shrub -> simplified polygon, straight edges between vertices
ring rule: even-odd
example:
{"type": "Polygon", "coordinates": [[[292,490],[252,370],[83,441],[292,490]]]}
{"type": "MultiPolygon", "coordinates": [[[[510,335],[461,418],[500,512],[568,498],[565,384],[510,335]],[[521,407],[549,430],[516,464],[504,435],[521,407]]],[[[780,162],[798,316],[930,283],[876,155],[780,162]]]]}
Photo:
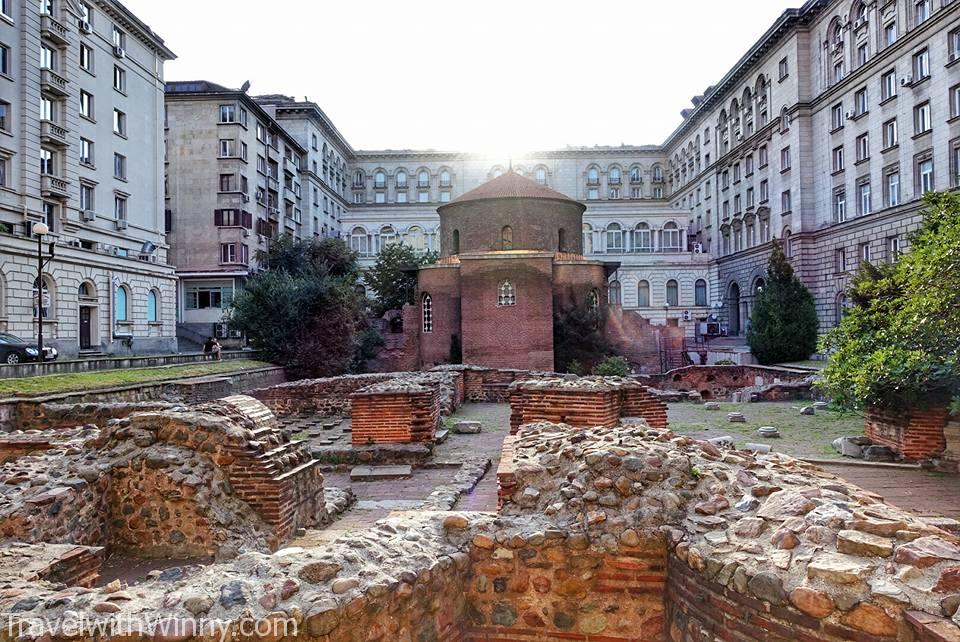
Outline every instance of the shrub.
{"type": "Polygon", "coordinates": [[[862,264],[848,291],[852,305],[839,325],[823,338],[820,349],[831,352],[830,361],[822,373],[821,389],[840,406],[854,409],[869,405],[904,408],[935,401],[946,401],[960,393],[960,199],[957,195],[932,193],[924,197],[926,209],[921,227],[909,237],[910,251],[895,264],[878,266],[862,264]]]}
{"type": "Polygon", "coordinates": [[[723,366],[738,365],[733,361],[729,359],[723,359],[715,361],[713,365],[723,366]]]}
{"type": "Polygon", "coordinates": [[[575,303],[570,307],[556,309],[554,315],[554,341],[555,369],[559,372],[570,372],[570,364],[575,362],[578,367],[587,368],[598,363],[604,356],[613,352],[604,334],[605,318],[601,309],[591,306],[587,300],[581,303],[575,303]]]}
{"type": "Polygon", "coordinates": [[[619,356],[610,356],[605,359],[596,366],[593,370],[593,375],[604,376],[617,376],[624,377],[630,375],[630,368],[626,359],[619,356]]]}
{"type": "Polygon", "coordinates": [[[747,342],[760,364],[769,364],[807,359],[817,348],[818,322],[814,298],[797,278],[778,241],[774,240],[764,287],[757,295],[747,336],[747,342]]]}
{"type": "Polygon", "coordinates": [[[572,374],[578,375],[582,375],[584,371],[582,366],[579,361],[578,362],[576,359],[569,361],[566,367],[566,372],[572,374]]]}
{"type": "Polygon", "coordinates": [[[263,351],[267,359],[289,367],[297,376],[321,376],[341,374],[351,367],[358,344],[358,333],[363,327],[363,301],[356,289],[359,272],[356,256],[342,241],[333,239],[297,241],[285,236],[273,241],[269,252],[260,255],[259,260],[269,269],[248,279],[243,290],[238,292],[228,313],[231,325],[245,333],[254,347],[263,351]]]}

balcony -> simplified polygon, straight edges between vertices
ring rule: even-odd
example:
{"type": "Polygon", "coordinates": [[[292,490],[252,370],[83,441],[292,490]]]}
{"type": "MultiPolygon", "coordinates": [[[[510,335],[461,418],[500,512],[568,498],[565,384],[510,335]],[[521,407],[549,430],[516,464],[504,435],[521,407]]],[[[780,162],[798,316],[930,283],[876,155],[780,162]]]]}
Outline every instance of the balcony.
{"type": "Polygon", "coordinates": [[[41,27],[42,35],[48,39],[60,45],[69,45],[69,33],[67,28],[48,14],[41,14],[41,27]]]}
{"type": "Polygon", "coordinates": [[[57,124],[47,120],[41,120],[41,142],[54,146],[65,148],[69,146],[68,136],[69,131],[63,127],[57,124]]]}
{"type": "Polygon", "coordinates": [[[600,182],[599,178],[588,178],[586,182],[587,186],[599,186],[600,182]]]}
{"type": "Polygon", "coordinates": [[[70,197],[70,182],[58,177],[50,175],[41,175],[41,193],[43,197],[51,198],[66,199],[70,197]]]}
{"type": "Polygon", "coordinates": [[[69,84],[67,80],[50,69],[41,69],[41,84],[43,89],[49,93],[63,97],[70,97],[69,84]]]}
{"type": "Polygon", "coordinates": [[[420,189],[426,189],[430,187],[430,183],[421,181],[417,183],[417,187],[420,189]]]}

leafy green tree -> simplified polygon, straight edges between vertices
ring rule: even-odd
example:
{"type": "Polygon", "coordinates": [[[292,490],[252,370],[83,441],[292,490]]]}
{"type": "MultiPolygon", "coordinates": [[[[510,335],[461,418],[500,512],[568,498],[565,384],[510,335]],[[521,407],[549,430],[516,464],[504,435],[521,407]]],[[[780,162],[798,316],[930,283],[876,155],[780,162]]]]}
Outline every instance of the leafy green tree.
{"type": "Polygon", "coordinates": [[[618,356],[610,356],[599,363],[593,370],[593,375],[604,376],[614,376],[625,377],[630,374],[630,366],[625,358],[618,356]]]}
{"type": "Polygon", "coordinates": [[[909,237],[910,251],[894,264],[876,267],[864,263],[851,284],[848,294],[852,305],[840,324],[822,339],[821,350],[831,352],[831,359],[824,371],[821,387],[839,405],[849,408],[869,406],[904,408],[956,397],[960,391],[960,196],[934,192],[924,197],[926,209],[921,227],[909,237]]]}
{"type": "Polygon", "coordinates": [[[402,309],[404,304],[412,304],[417,281],[416,271],[418,267],[436,262],[439,255],[435,252],[418,252],[411,247],[401,243],[393,243],[382,249],[374,265],[365,275],[365,281],[376,295],[374,312],[379,316],[390,310],[402,309]]]}
{"type": "Polygon", "coordinates": [[[762,365],[807,359],[817,348],[818,322],[814,298],[796,276],[779,242],[775,238],[769,261],[765,283],[755,300],[750,326],[747,333],[747,342],[755,356],[762,365]]]}
{"type": "Polygon", "coordinates": [[[340,240],[332,239],[298,241],[286,236],[273,241],[268,252],[260,254],[259,261],[269,269],[252,276],[234,299],[229,315],[231,325],[245,333],[254,347],[263,351],[267,359],[289,367],[295,374],[305,376],[324,376],[340,374],[350,369],[358,346],[358,334],[364,327],[363,299],[356,288],[360,273],[355,254],[340,240]]]}
{"type": "Polygon", "coordinates": [[[586,301],[574,304],[568,308],[554,310],[554,345],[555,367],[558,372],[569,372],[578,374],[581,369],[587,371],[611,353],[612,349],[604,334],[605,318],[602,310],[586,301]]]}

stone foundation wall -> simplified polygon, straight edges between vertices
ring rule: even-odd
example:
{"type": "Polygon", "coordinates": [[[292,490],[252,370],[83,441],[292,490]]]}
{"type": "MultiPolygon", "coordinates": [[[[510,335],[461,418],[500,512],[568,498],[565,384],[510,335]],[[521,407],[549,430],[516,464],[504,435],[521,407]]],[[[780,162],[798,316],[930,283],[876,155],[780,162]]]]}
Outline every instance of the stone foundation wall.
{"type": "Polygon", "coordinates": [[[389,382],[364,388],[351,396],[352,410],[352,442],[356,447],[375,444],[433,443],[440,418],[440,395],[437,389],[418,384],[389,382]]]}
{"type": "Polygon", "coordinates": [[[640,417],[646,420],[649,426],[658,428],[667,426],[667,411],[665,403],[657,396],[633,380],[614,377],[587,377],[583,378],[545,378],[538,381],[519,381],[510,385],[511,423],[511,432],[516,433],[517,428],[522,424],[542,421],[565,424],[579,428],[594,427],[613,427],[617,425],[621,417],[640,417]]]}
{"type": "Polygon", "coordinates": [[[36,403],[22,402],[17,405],[17,425],[20,430],[38,430],[43,431],[87,425],[102,426],[110,419],[127,417],[135,412],[173,408],[176,404],[163,401],[140,401],[142,402],[36,403]]]}
{"type": "MultiPolygon", "coordinates": [[[[170,381],[50,395],[39,397],[0,400],[0,430],[6,431],[18,429],[24,430],[74,426],[86,423],[97,423],[109,417],[108,406],[116,404],[155,404],[160,408],[166,403],[180,404],[187,403],[193,404],[209,401],[229,395],[241,394],[248,390],[280,384],[286,380],[285,370],[280,367],[270,367],[221,376],[208,377],[196,380],[170,381]],[[97,412],[107,413],[97,418],[97,412]]],[[[127,416],[133,409],[120,407],[115,411],[119,417],[127,416]]]]}
{"type": "Polygon", "coordinates": [[[568,534],[558,529],[544,532],[519,533],[497,540],[484,534],[477,535],[472,541],[470,582],[468,586],[465,619],[469,627],[463,640],[474,642],[520,640],[533,642],[561,640],[617,642],[655,642],[664,640],[664,586],[666,578],[666,548],[663,538],[659,536],[614,543],[605,548],[581,534],[568,534]]]}
{"type": "Polygon", "coordinates": [[[916,408],[902,412],[873,408],[867,410],[865,420],[865,435],[876,443],[888,446],[900,454],[907,460],[921,460],[942,455],[947,447],[945,431],[949,418],[948,408],[943,403],[929,408],[916,408]]]}
{"type": "Polygon", "coordinates": [[[350,395],[362,388],[381,382],[388,381],[397,377],[397,373],[373,373],[375,374],[354,375],[294,381],[270,387],[250,391],[249,395],[264,403],[274,414],[280,417],[296,414],[309,413],[333,416],[350,416],[350,395]]]}
{"type": "Polygon", "coordinates": [[[109,529],[109,494],[111,486],[111,476],[91,468],[86,470],[84,479],[71,475],[51,480],[47,474],[52,470],[67,472],[63,462],[54,457],[45,456],[24,458],[0,468],[0,481],[4,486],[5,492],[0,503],[0,535],[3,539],[27,542],[51,542],[98,546],[107,541],[109,529]]]}
{"type": "Polygon", "coordinates": [[[0,536],[26,542],[61,542],[107,546],[142,557],[186,557],[215,554],[227,547],[234,551],[243,546],[269,550],[288,540],[297,528],[320,523],[324,517],[323,478],[315,461],[300,441],[291,441],[279,430],[276,419],[264,405],[251,398],[239,396],[200,406],[135,413],[123,419],[110,419],[103,431],[96,431],[80,445],[21,458],[0,468],[0,483],[5,490],[0,499],[0,536]]]}
{"type": "Polygon", "coordinates": [[[733,393],[752,387],[763,388],[772,384],[787,383],[802,383],[811,376],[809,372],[789,369],[747,365],[715,366],[699,366],[695,365],[676,369],[663,374],[642,375],[640,379],[656,389],[667,391],[699,392],[703,399],[728,399],[733,393]]]}
{"type": "Polygon", "coordinates": [[[137,459],[124,466],[118,466],[113,469],[110,499],[111,530],[109,539],[111,549],[121,553],[152,558],[183,556],[198,557],[214,555],[219,547],[205,514],[207,509],[198,502],[199,475],[195,484],[177,482],[165,469],[165,461],[137,459]]]}

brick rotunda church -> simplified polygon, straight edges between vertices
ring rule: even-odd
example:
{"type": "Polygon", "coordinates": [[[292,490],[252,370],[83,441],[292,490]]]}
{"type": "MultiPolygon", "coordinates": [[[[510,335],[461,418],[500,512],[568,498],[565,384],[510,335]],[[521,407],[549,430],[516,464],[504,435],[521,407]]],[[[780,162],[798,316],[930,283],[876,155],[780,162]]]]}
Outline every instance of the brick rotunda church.
{"type": "Polygon", "coordinates": [[[489,367],[546,370],[554,369],[553,315],[555,307],[567,307],[587,301],[596,306],[607,307],[607,280],[620,264],[586,259],[582,254],[582,217],[586,206],[511,170],[438,208],[442,254],[437,263],[419,269],[416,307],[404,315],[405,334],[415,342],[419,368],[451,362],[452,347],[460,341],[463,363],[489,367]]]}

